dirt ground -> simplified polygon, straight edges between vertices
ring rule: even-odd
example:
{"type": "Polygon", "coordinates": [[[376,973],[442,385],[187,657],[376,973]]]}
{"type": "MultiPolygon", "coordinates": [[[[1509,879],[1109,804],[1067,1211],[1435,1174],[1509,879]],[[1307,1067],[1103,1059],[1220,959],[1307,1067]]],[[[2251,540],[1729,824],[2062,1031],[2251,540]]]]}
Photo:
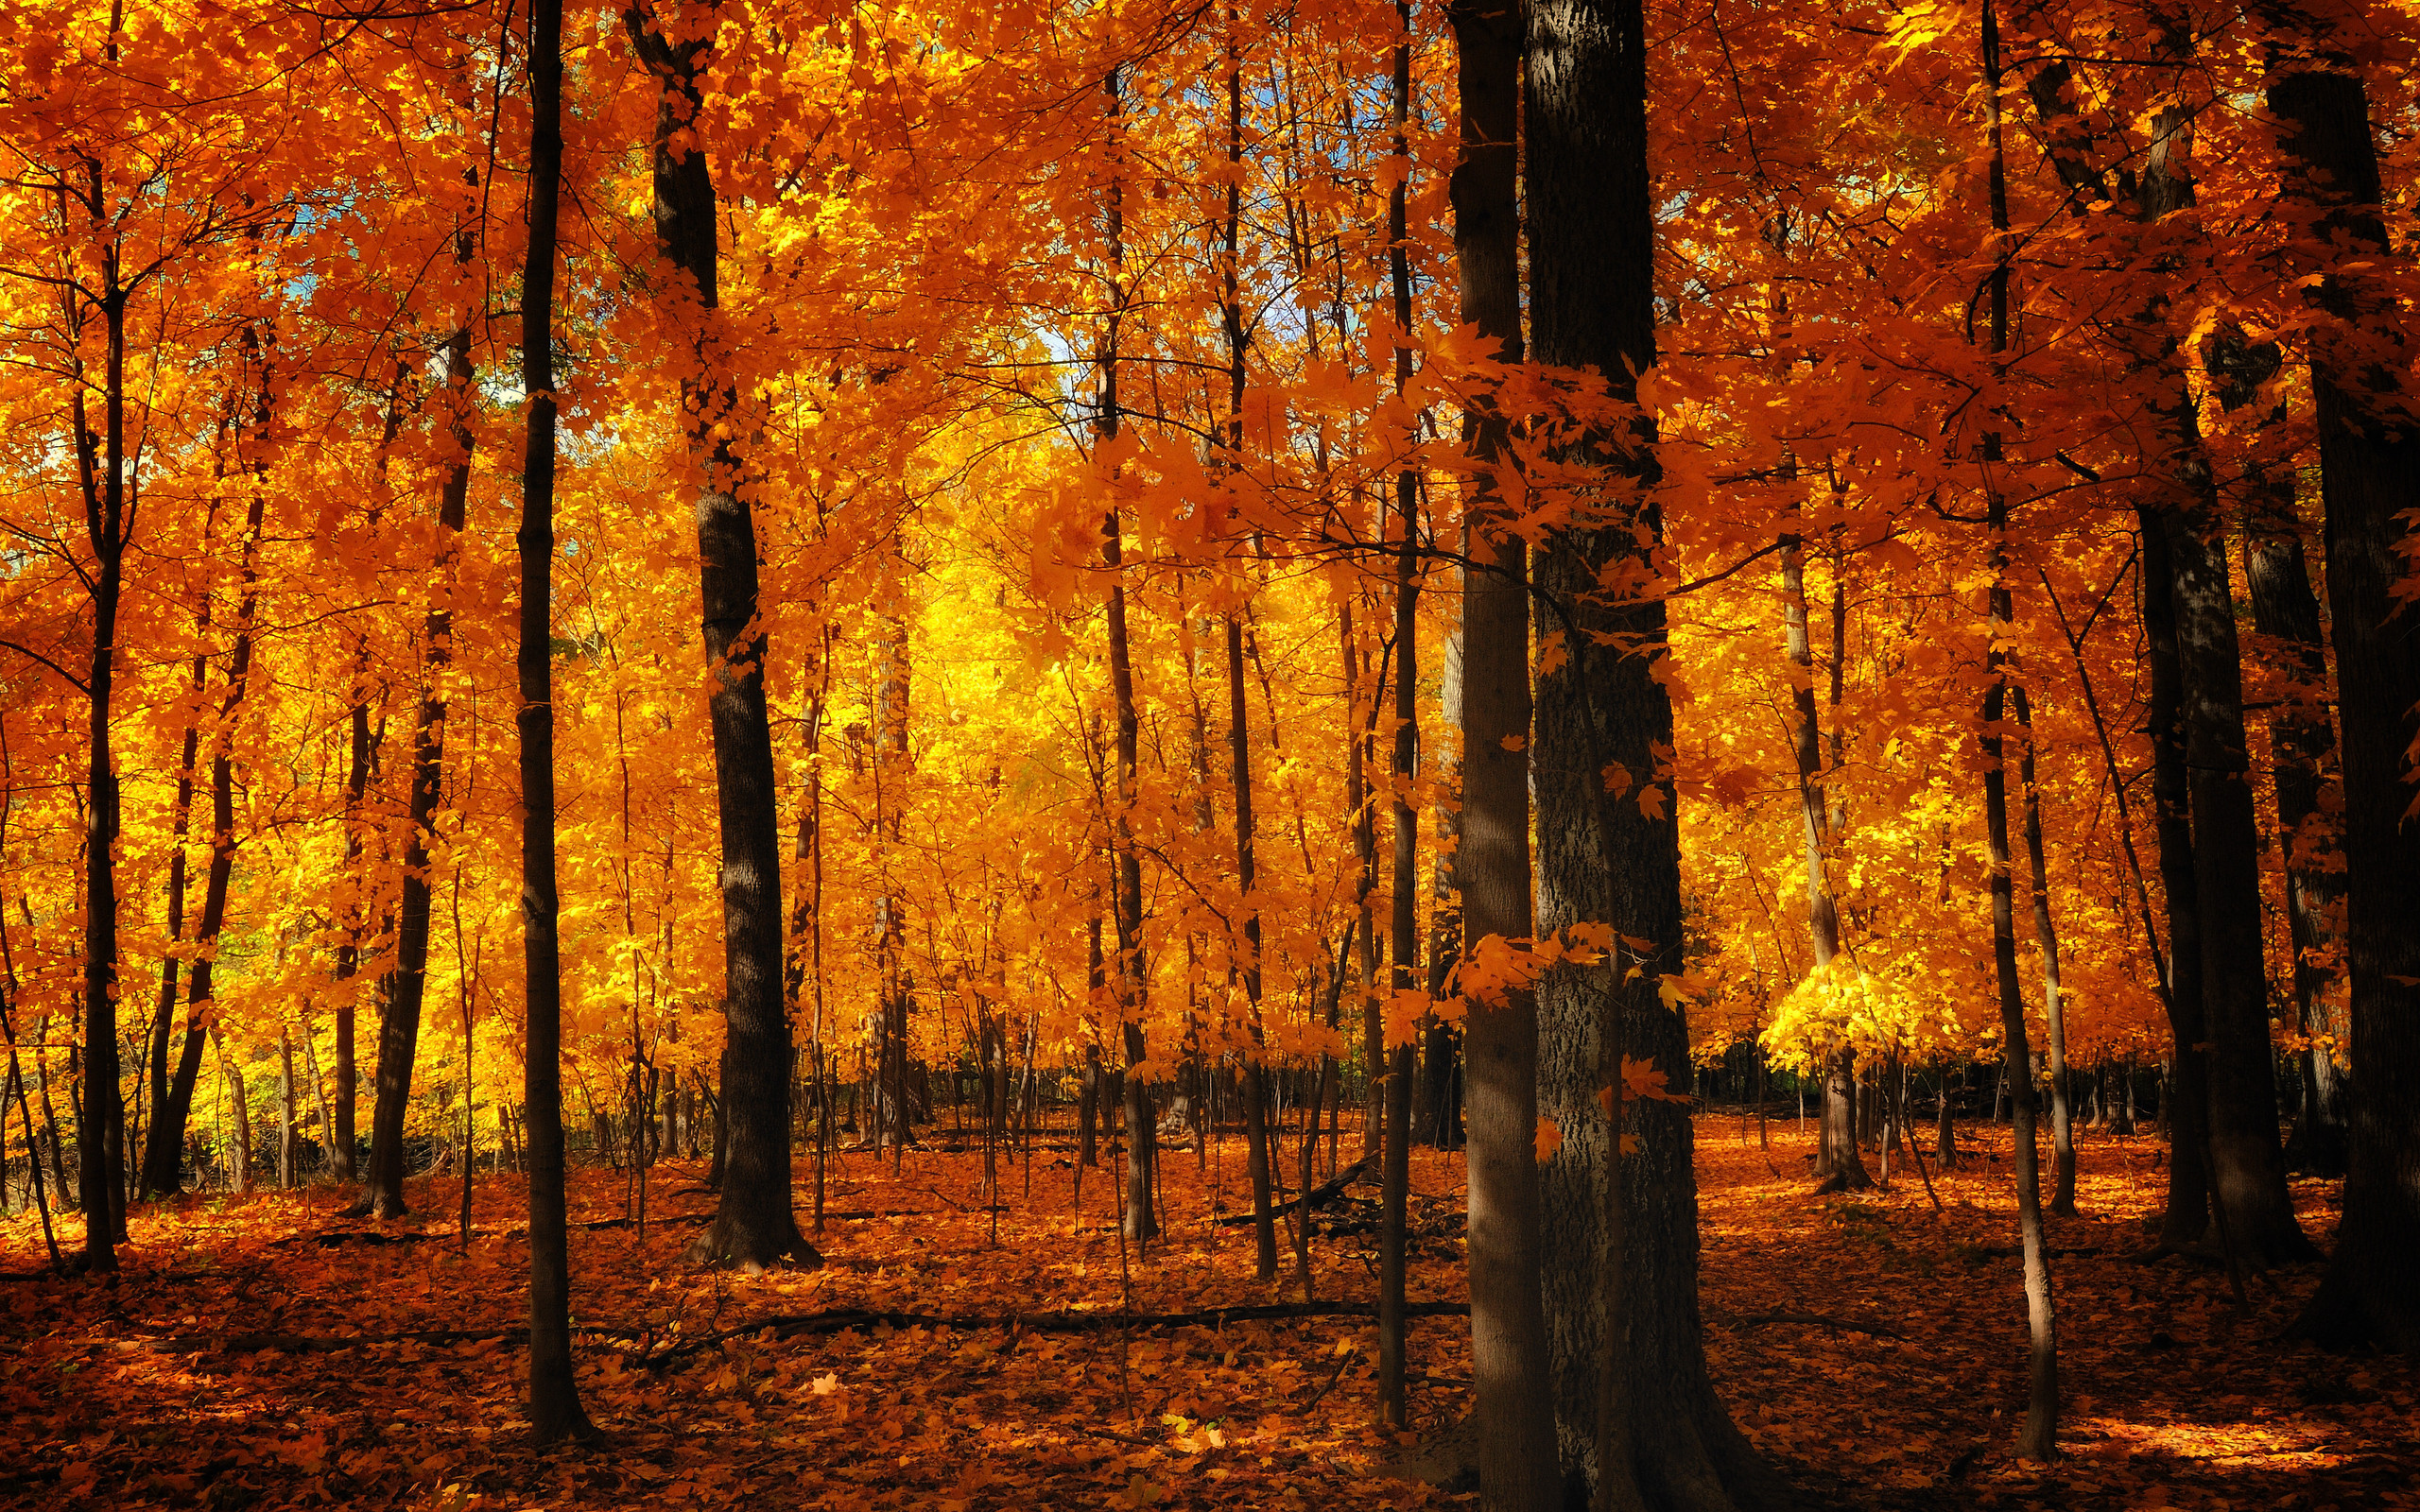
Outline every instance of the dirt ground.
{"type": "MultiPolygon", "coordinates": [[[[521,1443],[519,1325],[527,1263],[517,1177],[480,1177],[468,1248],[458,1242],[458,1176],[412,1182],[417,1217],[366,1238],[332,1188],[140,1208],[115,1280],[40,1277],[41,1231],[31,1213],[0,1221],[10,1279],[0,1284],[0,1503],[27,1506],[387,1507],[692,1506],[934,1508],[1420,1506],[1469,1501],[1369,1471],[1396,1446],[1375,1425],[1374,1324],[1352,1314],[1151,1328],[1049,1322],[1070,1313],[1154,1314],[1302,1300],[1290,1249],[1274,1286],[1254,1281],[1251,1229],[1203,1221],[1245,1207],[1241,1142],[1227,1142],[1204,1168],[1190,1150],[1164,1156],[1166,1238],[1137,1253],[1115,1236],[1113,1182],[1076,1171],[1063,1150],[1004,1164],[1000,1211],[987,1211],[979,1154],[845,1155],[831,1171],[822,1268],[741,1278],[683,1265],[680,1253],[708,1204],[692,1166],[660,1165],[650,1177],[647,1230],[629,1223],[629,1178],[596,1167],[573,1175],[572,1236],[581,1393],[604,1437],[541,1457],[521,1443]]],[[[2273,1343],[2316,1281],[2315,1268],[2254,1280],[2249,1311],[2236,1307],[2223,1272],[2180,1261],[2135,1263],[2164,1184],[2152,1138],[2085,1140],[2078,1219],[2051,1220],[2066,1404],[2058,1466],[2019,1466],[2009,1452],[2023,1401],[2024,1332],[2006,1129],[1968,1125],[1965,1169],[1929,1174],[1942,1211],[1903,1160],[1885,1192],[1812,1196],[1808,1136],[1705,1110],[1698,1124],[1706,1342],[1718,1385],[1749,1435],[1833,1507],[2420,1508],[2420,1413],[2411,1366],[2273,1343]]],[[[1423,1152],[1415,1163],[1414,1300],[1461,1302],[1460,1157],[1423,1152]]],[[[1468,1409],[1465,1323],[1446,1315],[1413,1324],[1414,1428],[1436,1433],[1468,1409]]],[[[1374,1240],[1346,1210],[1341,1231],[1313,1241],[1313,1299],[1360,1304],[1374,1296],[1374,1240]]],[[[2296,1186],[2313,1237],[2332,1236],[2332,1184],[2296,1186]]]]}

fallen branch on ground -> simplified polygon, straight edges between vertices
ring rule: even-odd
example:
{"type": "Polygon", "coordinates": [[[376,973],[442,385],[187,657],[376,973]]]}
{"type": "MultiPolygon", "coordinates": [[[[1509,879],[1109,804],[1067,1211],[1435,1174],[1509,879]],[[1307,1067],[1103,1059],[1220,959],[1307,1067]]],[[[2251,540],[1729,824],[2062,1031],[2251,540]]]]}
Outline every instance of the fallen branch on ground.
{"type": "Polygon", "coordinates": [[[1737,1320],[1738,1328],[1751,1328],[1785,1323],[1826,1327],[1838,1331],[1858,1332],[1902,1340],[1909,1338],[1906,1333],[1887,1324],[1803,1313],[1784,1312],[1747,1315],[1737,1320]]]}
{"type": "MultiPolygon", "coordinates": [[[[1300,1194],[1270,1209],[1272,1218],[1296,1211],[1306,1203],[1315,1209],[1331,1200],[1365,1173],[1371,1164],[1371,1158],[1364,1157],[1344,1169],[1326,1182],[1313,1189],[1306,1194],[1300,1194]]],[[[1245,1212],[1213,1220],[1219,1226],[1237,1226],[1254,1222],[1257,1214],[1245,1212]]]]}

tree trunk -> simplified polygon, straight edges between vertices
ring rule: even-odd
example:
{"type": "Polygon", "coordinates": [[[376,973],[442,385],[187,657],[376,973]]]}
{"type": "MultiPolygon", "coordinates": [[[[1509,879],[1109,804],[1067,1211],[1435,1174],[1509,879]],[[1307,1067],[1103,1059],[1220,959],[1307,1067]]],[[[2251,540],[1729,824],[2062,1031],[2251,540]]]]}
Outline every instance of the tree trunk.
{"type": "MultiPolygon", "coordinates": [[[[2408,530],[2399,517],[2420,491],[2420,443],[2389,420],[2400,387],[2374,359],[2405,344],[2397,304],[2357,267],[2328,275],[2316,296],[2328,319],[2311,338],[2329,590],[2342,736],[2351,1043],[2350,1155],[2338,1243],[2329,1268],[2298,1330],[2325,1344],[2363,1343],[2420,1355],[2420,1292],[2411,1284],[2411,1257],[2420,1250],[2420,818],[2412,815],[2404,762],[2415,740],[2414,705],[2420,705],[2420,646],[2394,588],[2407,578],[2408,530]]],[[[2318,65],[2283,75],[2271,88],[2269,105],[2284,126],[2291,196],[2322,210],[2316,234],[2342,239],[2356,259],[2386,257],[2378,167],[2361,76],[2330,53],[2336,39],[2321,36],[2318,65]]]]}
{"type": "Polygon", "coordinates": [[[2329,693],[2321,611],[2307,564],[2301,527],[2294,514],[2293,477],[2290,472],[2273,481],[2256,479],[2244,506],[2243,566],[2256,631],[2280,658],[2294,685],[2269,719],[2279,849],[2284,855],[2287,917],[2292,948],[2294,996],[2305,1045],[2299,1055],[2302,1085],[2301,1111],[2287,1153],[2290,1166],[2325,1176],[2342,1175],[2347,1156],[2343,1082],[2335,1057],[2348,1041],[2336,973],[2325,962],[2339,951],[2338,916],[2344,901],[2342,877],[2324,863],[2343,842],[2337,816],[2322,799],[2335,782],[2336,741],[2328,712],[2329,693]]]}
{"type": "MultiPolygon", "coordinates": [[[[169,1106],[171,1084],[168,1068],[180,962],[174,951],[164,953],[161,985],[154,1012],[148,1058],[152,1120],[144,1150],[141,1189],[155,1195],[174,1193],[181,1189],[182,1120],[179,1120],[175,1141],[163,1141],[163,1110],[169,1106]]],[[[186,850],[199,760],[199,709],[205,691],[207,656],[197,654],[191,665],[191,707],[186,717],[171,817],[170,853],[166,888],[166,938],[173,943],[182,941],[188,864],[186,850]]],[[[202,627],[209,624],[207,596],[198,619],[202,627]]],[[[206,559],[208,528],[205,524],[204,556],[206,559]]]]}
{"type": "MultiPolygon", "coordinates": [[[[429,841],[442,792],[449,703],[443,683],[451,664],[452,598],[458,574],[475,439],[470,421],[476,384],[468,319],[456,329],[447,348],[446,413],[452,454],[440,494],[437,572],[424,621],[421,698],[416,715],[394,968],[388,981],[381,1023],[371,1143],[360,1211],[380,1220],[401,1216],[407,1211],[403,1192],[405,1126],[414,1074],[418,1030],[424,999],[432,906],[429,841]]],[[[456,237],[457,264],[468,264],[473,252],[471,232],[462,230],[456,237]]]]}
{"type": "Polygon", "coordinates": [[[532,0],[529,44],[532,128],[528,199],[528,243],[522,282],[522,383],[528,401],[519,529],[519,616],[516,663],[526,985],[526,1099],[530,1139],[529,1225],[529,1418],[534,1448],[592,1433],[577,1391],[570,1351],[568,1260],[562,1115],[560,914],[557,887],[551,617],[557,404],[552,358],[558,219],[562,151],[561,129],[562,0],[532,0]]]}
{"type": "MultiPolygon", "coordinates": [[[[2000,730],[2012,686],[2004,646],[2014,622],[2013,596],[2008,586],[2007,502],[1994,472],[2002,460],[2002,435],[1996,429],[1984,433],[1981,445],[1991,572],[1986,663],[1988,684],[1980,721],[1994,956],[2003,1039],[2004,1073],[2014,1108],[2015,1177],[2030,1346],[2028,1409],[2015,1445],[2020,1459],[2048,1463],[2056,1457],[2059,1383],[2051,1280],[2040,1201],[2035,1099],[2021,985],[2017,973],[2004,741],[2000,730]]],[[[1996,372],[2009,344],[2011,249],[2000,100],[2003,77],[1996,13],[1987,0],[1981,15],[1981,58],[1989,144],[1988,197],[1996,260],[1989,281],[1990,347],[1996,372]]]]}
{"type": "MultiPolygon", "coordinates": [[[[1396,503],[1401,534],[1394,582],[1395,727],[1390,766],[1393,798],[1391,941],[1392,990],[1400,996],[1416,990],[1418,816],[1408,800],[1417,764],[1418,473],[1407,467],[1396,475],[1396,503]]],[[[1406,1036],[1402,1044],[1389,1047],[1384,1103],[1386,1133],[1382,1164],[1378,1393],[1381,1417],[1399,1431],[1407,1426],[1405,1258],[1414,1038],[1406,1036]]],[[[1408,249],[1407,199],[1410,163],[1406,136],[1411,88],[1409,0],[1397,0],[1400,36],[1393,54],[1392,151],[1404,169],[1392,180],[1389,202],[1389,267],[1393,298],[1395,398],[1403,404],[1412,370],[1412,311],[1408,249]]],[[[1420,438],[1416,421],[1404,439],[1415,447],[1420,438]]]]}
{"type": "Polygon", "coordinates": [[[2242,722],[2240,668],[2233,601],[2213,512],[2206,499],[2161,516],[2169,545],[2184,694],[2183,713],[2197,904],[2200,913],[2208,1109],[2207,1134],[2213,1198],[2224,1204],[2229,1245],[2256,1265],[2300,1258],[2311,1252],[2292,1211],[2279,1139],[2259,888],[2259,837],[2242,722]]]}
{"type": "MultiPolygon", "coordinates": [[[[1260,1009],[1262,985],[1260,919],[1253,900],[1255,873],[1254,822],[1240,613],[1231,613],[1225,617],[1231,766],[1233,783],[1238,885],[1242,913],[1239,973],[1246,992],[1252,1045],[1244,1071],[1244,1111],[1248,1169],[1252,1193],[1257,1279],[1268,1281],[1278,1275],[1278,1255],[1271,1201],[1271,1157],[1267,1069],[1260,1009]]],[[[1231,73],[1230,89],[1238,87],[1231,73]]]]}
{"type": "Polygon", "coordinates": [[[696,497],[703,651],[713,680],[709,700],[720,843],[727,1057],[721,1095],[728,1125],[725,1171],[714,1219],[688,1248],[689,1259],[756,1272],[779,1263],[821,1264],[821,1257],[798,1231],[792,1208],[789,1097],[793,1059],[790,1027],[784,1002],[784,917],[780,904],[779,813],[764,677],[770,647],[758,621],[757,541],[731,432],[743,427],[732,378],[719,368],[717,197],[705,151],[695,136],[711,35],[676,37],[672,23],[642,4],[623,13],[633,48],[661,89],[651,153],[658,254],[667,268],[658,308],[693,347],[697,376],[683,377],[680,394],[690,458],[702,476],[696,497]]]}
{"type": "Polygon", "coordinates": [[[2158,855],[2169,928],[2168,1010],[2172,1042],[2171,1070],[2160,1094],[2161,1124],[2169,1139],[2169,1185],[2159,1235],[2161,1247],[2175,1248],[2198,1243],[2208,1227],[2208,1179],[2201,926],[2181,710],[2183,696],[2168,534],[2157,513],[2145,508],[2137,512],[2142,593],[2140,611],[2151,685],[2146,716],[2153,753],[2152,778],[2158,855]]]}
{"type": "MultiPolygon", "coordinates": [[[[212,817],[211,849],[201,913],[195,935],[196,953],[189,970],[185,1040],[164,1100],[155,1102],[151,1139],[164,1170],[147,1170],[145,1185],[163,1192],[176,1191],[186,1127],[206,1042],[217,1017],[214,996],[215,962],[227,908],[236,846],[233,785],[233,728],[247,696],[253,655],[253,627],[257,607],[257,552],[265,516],[266,482],[245,459],[241,427],[234,431],[238,469],[253,474],[239,554],[239,595],[225,693],[216,711],[210,741],[212,817]]],[[[242,345],[247,357],[258,363],[260,387],[251,423],[257,446],[266,444],[270,377],[257,336],[248,326],[242,345]]]]}
{"type": "MultiPolygon", "coordinates": [[[[1838,912],[1829,888],[1827,868],[1829,816],[1820,771],[1821,736],[1813,682],[1814,672],[1804,582],[1804,550],[1800,536],[1791,531],[1781,536],[1787,655],[1792,664],[1793,708],[1792,741],[1797,768],[1808,902],[1808,930],[1817,972],[1828,972],[1841,949],[1838,912]]],[[[1822,1192],[1865,1189],[1874,1183],[1862,1164],[1858,1142],[1858,1089],[1855,1046],[1844,1043],[1830,1050],[1824,1062],[1824,1092],[1819,1120],[1819,1149],[1815,1173],[1822,1192]]]]}
{"type": "Polygon", "coordinates": [[[2010,689],[2017,722],[2024,733],[2019,765],[2024,805],[2024,833],[2030,866],[2033,924],[2043,965],[2054,1159],[2054,1193],[2049,1211],[2068,1217],[2075,1214],[2076,1156],[2066,1053],[2066,1026],[2059,942],[2051,911],[2039,788],[2035,781],[2034,739],[2029,700],[2021,684],[2010,689]]]}
{"type": "MultiPolygon", "coordinates": [[[[1599,570],[1625,556],[1652,581],[1650,549],[1662,531],[1655,505],[1635,490],[1653,472],[1651,424],[1627,435],[1595,435],[1571,459],[1599,465],[1603,494],[1539,552],[1538,589],[1573,619],[1542,610],[1540,631],[1564,637],[1564,663],[1537,680],[1535,746],[1540,933],[1585,920],[1610,925],[1619,955],[1609,970],[1556,970],[1538,983],[1540,1110],[1563,1130],[1562,1147],[1543,1168],[1544,1282],[1561,1460],[1569,1495],[1599,1491],[1607,1506],[1720,1509],[1784,1503],[1789,1495],[1732,1424],[1707,1376],[1697,1302],[1697,1218],[1690,1121],[1674,1104],[1640,1102],[1630,1116],[1637,1153],[1616,1158],[1598,1099],[1607,1084],[1608,1032],[1678,1087],[1688,1084],[1686,1030],[1660,999],[1661,977],[1681,971],[1683,944],[1678,834],[1670,777],[1656,753],[1673,740],[1671,704],[1652,664],[1667,645],[1662,602],[1598,603],[1599,570]],[[1613,1391],[1606,1401],[1600,1343],[1612,1338],[1613,1391]],[[1619,1171],[1619,1211],[1605,1203],[1610,1171],[1619,1171]],[[1600,1462],[1599,1425],[1611,1425],[1611,1462],[1600,1462]]],[[[1594,367],[1622,401],[1635,397],[1631,374],[1653,364],[1651,188],[1647,154],[1644,15],[1638,0],[1539,0],[1529,28],[1526,124],[1535,356],[1547,365],[1594,367]]]]}

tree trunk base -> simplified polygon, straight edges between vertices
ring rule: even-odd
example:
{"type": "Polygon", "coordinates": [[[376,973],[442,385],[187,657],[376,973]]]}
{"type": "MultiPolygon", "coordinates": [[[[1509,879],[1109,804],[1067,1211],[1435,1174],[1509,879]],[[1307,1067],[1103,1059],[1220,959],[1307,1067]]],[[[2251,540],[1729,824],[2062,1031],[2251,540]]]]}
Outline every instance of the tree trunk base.
{"type": "Polygon", "coordinates": [[[1874,1178],[1859,1163],[1835,1170],[1822,1177],[1814,1190],[1817,1195],[1855,1190],[1870,1190],[1876,1186],[1874,1178]]]}
{"type": "Polygon", "coordinates": [[[730,1214],[718,1215],[683,1251],[684,1263],[736,1270],[752,1275],[778,1268],[815,1269],[824,1264],[823,1257],[799,1231],[792,1217],[785,1213],[775,1225],[745,1223],[730,1214]]]}
{"type": "MultiPolygon", "coordinates": [[[[1748,1443],[1709,1388],[1694,1405],[1676,1404],[1669,1400],[1641,1400],[1653,1394],[1633,1391],[1624,1461],[1628,1472],[1603,1504],[1638,1512],[1794,1512],[1805,1503],[1786,1479],[1748,1443]]],[[[1587,1489],[1576,1475],[1566,1480],[1564,1512],[1591,1512],[1587,1489]]]]}

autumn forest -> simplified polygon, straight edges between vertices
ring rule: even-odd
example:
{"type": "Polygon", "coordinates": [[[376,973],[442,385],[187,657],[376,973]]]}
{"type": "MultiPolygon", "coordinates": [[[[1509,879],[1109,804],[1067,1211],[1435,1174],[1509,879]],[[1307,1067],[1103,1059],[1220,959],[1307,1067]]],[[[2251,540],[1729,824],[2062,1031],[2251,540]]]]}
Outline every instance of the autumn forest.
{"type": "Polygon", "coordinates": [[[1713,1512],[1802,1508],[2420,1508],[2420,12],[2323,0],[964,0],[900,7],[804,0],[8,0],[0,48],[0,1503],[29,1506],[1395,1507],[1713,1512]]]}

